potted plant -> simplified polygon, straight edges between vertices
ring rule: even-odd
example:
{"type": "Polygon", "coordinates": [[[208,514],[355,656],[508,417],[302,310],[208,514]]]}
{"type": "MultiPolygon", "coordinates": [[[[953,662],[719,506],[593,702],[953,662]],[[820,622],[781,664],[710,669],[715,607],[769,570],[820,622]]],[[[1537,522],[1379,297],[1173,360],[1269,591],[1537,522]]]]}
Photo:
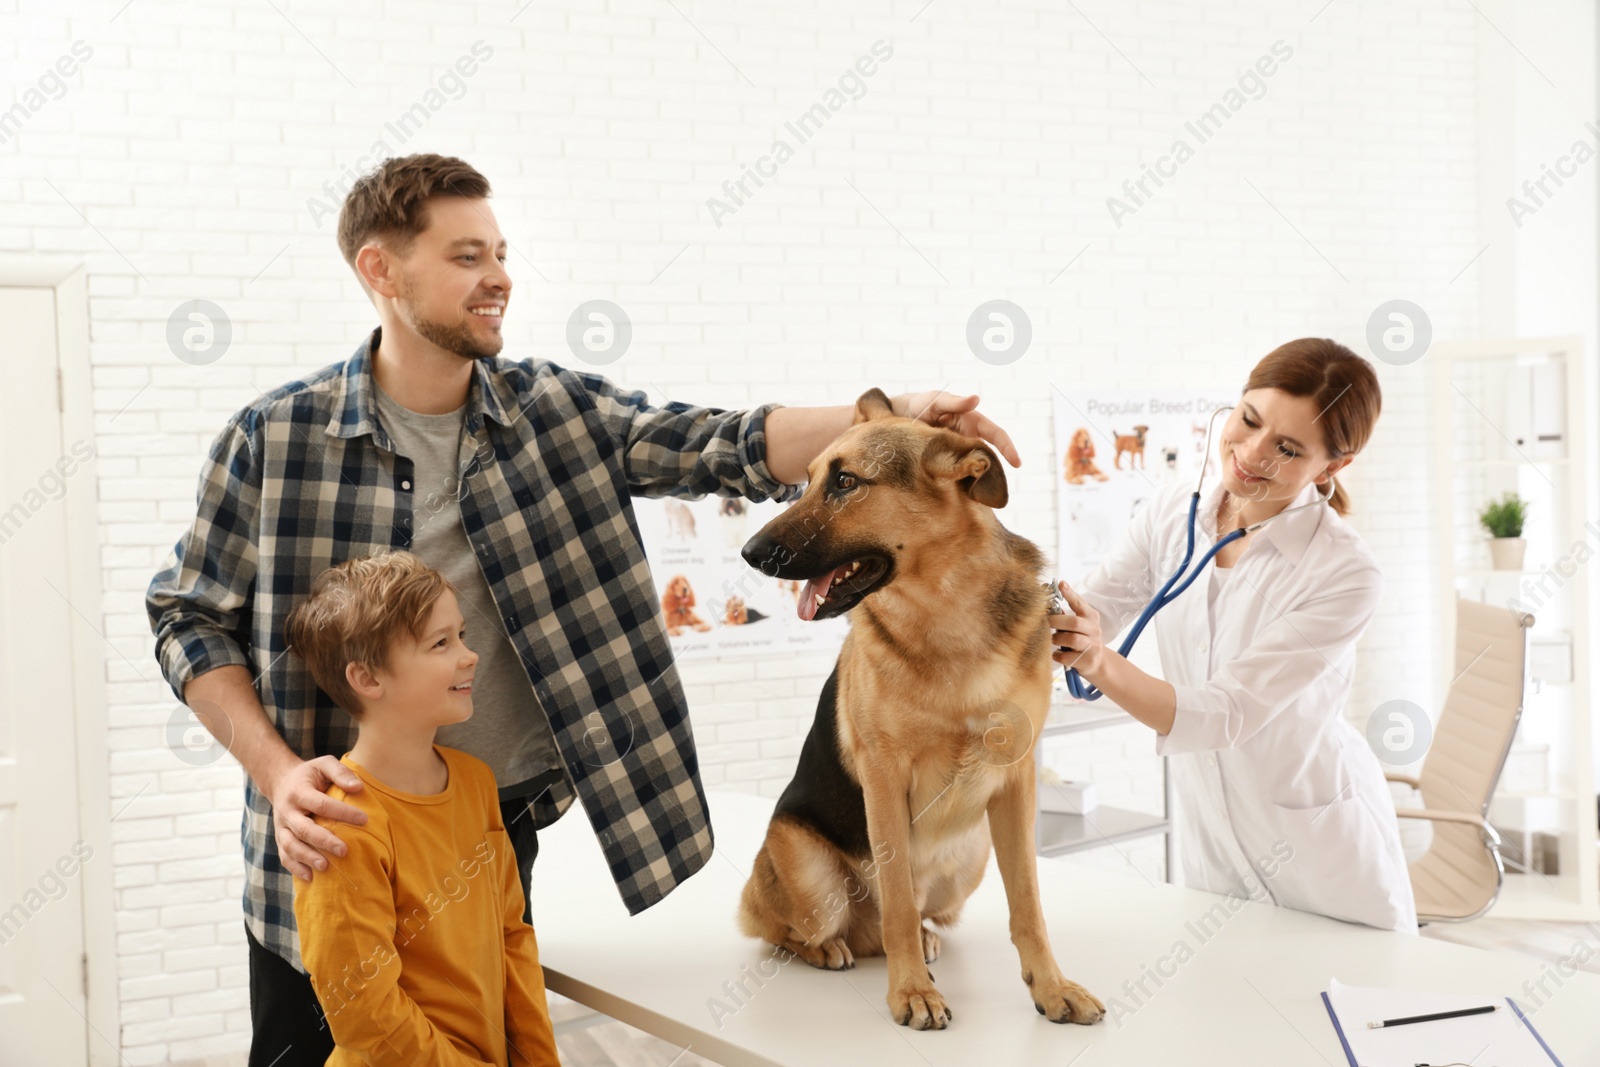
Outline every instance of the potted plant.
{"type": "Polygon", "coordinates": [[[1480,512],[1480,524],[1491,535],[1489,546],[1494,570],[1522,570],[1526,543],[1522,535],[1529,503],[1514,492],[1508,492],[1497,501],[1491,501],[1480,512]]]}

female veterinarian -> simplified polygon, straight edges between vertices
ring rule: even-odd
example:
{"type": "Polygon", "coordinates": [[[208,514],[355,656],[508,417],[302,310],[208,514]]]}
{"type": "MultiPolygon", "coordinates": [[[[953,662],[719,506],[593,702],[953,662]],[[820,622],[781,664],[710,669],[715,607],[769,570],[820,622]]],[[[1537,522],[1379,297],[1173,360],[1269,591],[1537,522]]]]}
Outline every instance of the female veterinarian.
{"type": "Polygon", "coordinates": [[[1356,642],[1378,606],[1383,580],[1373,556],[1343,516],[1349,504],[1334,478],[1366,443],[1380,411],[1380,389],[1370,364],[1331,340],[1303,339],[1284,344],[1259,362],[1223,424],[1215,460],[1221,475],[1200,498],[1194,552],[1200,557],[1224,534],[1266,522],[1218,552],[1210,571],[1154,618],[1165,681],[1148,675],[1102,643],[1137,616],[1184,555],[1194,487],[1186,483],[1159,490],[1134,518],[1120,545],[1075,590],[1060,584],[1071,615],[1051,615],[1055,658],[1157,733],[1156,751],[1169,761],[1175,795],[1174,831],[1184,884],[1397,931],[1416,933],[1415,906],[1390,795],[1375,754],[1342,713],[1351,689],[1356,642]]]}

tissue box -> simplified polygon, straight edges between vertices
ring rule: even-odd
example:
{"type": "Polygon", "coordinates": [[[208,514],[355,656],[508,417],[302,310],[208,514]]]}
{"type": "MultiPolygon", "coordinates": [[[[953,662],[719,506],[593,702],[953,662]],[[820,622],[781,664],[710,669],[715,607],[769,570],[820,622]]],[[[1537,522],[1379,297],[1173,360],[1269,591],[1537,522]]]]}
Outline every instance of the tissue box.
{"type": "Polygon", "coordinates": [[[1097,803],[1094,783],[1062,780],[1047,781],[1046,777],[1053,779],[1056,777],[1052,774],[1041,778],[1038,784],[1039,811],[1066,814],[1085,814],[1093,810],[1097,803]]]}

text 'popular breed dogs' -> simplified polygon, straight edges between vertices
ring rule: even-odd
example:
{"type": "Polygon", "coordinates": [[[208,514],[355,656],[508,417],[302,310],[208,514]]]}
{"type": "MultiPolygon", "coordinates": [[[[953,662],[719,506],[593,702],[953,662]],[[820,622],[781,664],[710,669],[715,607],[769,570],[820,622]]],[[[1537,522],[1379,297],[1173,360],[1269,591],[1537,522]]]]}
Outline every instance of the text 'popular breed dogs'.
{"type": "Polygon", "coordinates": [[[926,965],[939,955],[939,938],[923,921],[949,927],[983,875],[992,843],[1007,894],[1012,936],[1035,1007],[1052,1021],[1091,1023],[1103,1017],[1104,1004],[1061,973],[1050,948],[1039,899],[1034,849],[1035,769],[1030,750],[1048,711],[1053,667],[1045,619],[1050,589],[1039,579],[1045,560],[1035,544],[1004,529],[993,513],[1007,502],[1006,480],[996,455],[979,440],[892,414],[887,396],[875,388],[858,399],[854,425],[810,464],[806,493],[746,544],[742,556],[770,576],[804,581],[797,612],[806,621],[854,611],[836,667],[827,680],[794,777],[780,798],[740,903],[741,929],[825,969],[848,969],[858,956],[887,955],[891,1016],[917,1029],[943,1029],[952,1016],[926,965]]]}

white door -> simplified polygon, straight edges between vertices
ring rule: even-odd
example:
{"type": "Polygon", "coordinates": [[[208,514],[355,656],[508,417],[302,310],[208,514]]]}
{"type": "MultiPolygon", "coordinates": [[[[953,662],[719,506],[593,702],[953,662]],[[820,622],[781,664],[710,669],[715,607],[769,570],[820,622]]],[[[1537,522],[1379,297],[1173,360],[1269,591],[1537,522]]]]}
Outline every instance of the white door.
{"type": "Polygon", "coordinates": [[[70,606],[68,602],[66,494],[94,494],[89,472],[64,440],[58,398],[57,320],[53,288],[0,288],[0,575],[0,1064],[82,1065],[88,1060],[84,978],[83,865],[111,863],[110,854],[80,841],[70,606]]]}

